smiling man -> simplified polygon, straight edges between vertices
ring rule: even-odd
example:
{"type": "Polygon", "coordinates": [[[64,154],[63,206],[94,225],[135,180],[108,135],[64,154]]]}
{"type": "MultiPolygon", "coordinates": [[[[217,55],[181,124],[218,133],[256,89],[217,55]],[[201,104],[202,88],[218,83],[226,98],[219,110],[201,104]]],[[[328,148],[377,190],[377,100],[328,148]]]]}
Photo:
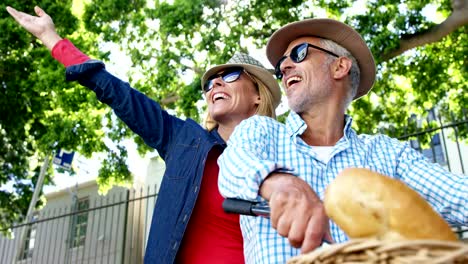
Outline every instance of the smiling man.
{"type": "Polygon", "coordinates": [[[408,145],[383,135],[359,135],[351,128],[352,118],[345,113],[350,103],[364,95],[370,90],[375,80],[376,70],[373,57],[365,42],[355,30],[341,22],[329,19],[309,19],[285,25],[272,35],[267,45],[267,57],[274,66],[276,77],[282,81],[291,111],[284,125],[267,117],[255,116],[240,123],[228,141],[228,147],[218,160],[220,167],[219,186],[222,196],[261,202],[267,201],[271,208],[270,218],[246,216],[241,216],[241,227],[243,234],[246,263],[285,263],[290,257],[313,250],[324,240],[340,242],[348,239],[336,224],[327,219],[322,203],[325,187],[344,169],[350,167],[367,168],[403,181],[428,201],[434,209],[442,215],[447,222],[454,225],[467,225],[468,213],[466,209],[468,188],[467,177],[451,174],[439,165],[431,163],[408,145]]]}

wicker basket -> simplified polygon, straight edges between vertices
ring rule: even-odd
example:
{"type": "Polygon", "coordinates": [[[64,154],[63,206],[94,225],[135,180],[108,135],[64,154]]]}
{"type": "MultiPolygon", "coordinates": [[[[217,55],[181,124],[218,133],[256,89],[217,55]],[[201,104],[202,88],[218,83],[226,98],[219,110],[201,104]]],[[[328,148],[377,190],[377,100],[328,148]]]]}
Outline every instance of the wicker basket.
{"type": "Polygon", "coordinates": [[[389,242],[361,239],[351,240],[345,243],[336,244],[313,251],[313,252],[292,258],[288,262],[288,264],[343,263],[391,263],[400,264],[427,263],[431,264],[440,263],[468,263],[468,245],[461,242],[449,242],[434,240],[416,240],[396,242],[389,242]]]}

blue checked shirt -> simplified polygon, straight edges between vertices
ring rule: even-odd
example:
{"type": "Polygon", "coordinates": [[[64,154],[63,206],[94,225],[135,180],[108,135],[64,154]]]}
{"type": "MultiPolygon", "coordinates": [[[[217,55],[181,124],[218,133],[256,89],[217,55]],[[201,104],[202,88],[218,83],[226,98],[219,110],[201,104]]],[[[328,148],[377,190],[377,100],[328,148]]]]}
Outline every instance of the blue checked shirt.
{"type": "MultiPolygon", "coordinates": [[[[228,146],[218,160],[220,169],[219,180],[219,188],[222,195],[226,197],[244,199],[254,201],[264,201],[258,194],[260,184],[272,172],[286,172],[297,176],[309,183],[322,200],[325,188],[342,169],[349,167],[367,168],[403,181],[427,200],[435,210],[441,214],[446,221],[453,225],[468,225],[467,199],[468,190],[467,177],[450,173],[438,165],[430,162],[421,154],[406,144],[383,135],[358,135],[351,127],[352,119],[347,115],[343,136],[335,145],[327,162],[320,161],[311,149],[299,136],[306,130],[306,123],[295,113],[291,112],[285,125],[267,117],[257,116],[245,120],[238,125],[228,141],[228,146]]],[[[280,236],[272,227],[268,218],[248,216],[241,216],[240,223],[244,238],[244,250],[246,263],[285,263],[291,257],[300,254],[300,250],[290,246],[287,239],[280,236]]],[[[337,243],[347,240],[347,236],[334,222],[330,221],[331,234],[337,243]]]]}

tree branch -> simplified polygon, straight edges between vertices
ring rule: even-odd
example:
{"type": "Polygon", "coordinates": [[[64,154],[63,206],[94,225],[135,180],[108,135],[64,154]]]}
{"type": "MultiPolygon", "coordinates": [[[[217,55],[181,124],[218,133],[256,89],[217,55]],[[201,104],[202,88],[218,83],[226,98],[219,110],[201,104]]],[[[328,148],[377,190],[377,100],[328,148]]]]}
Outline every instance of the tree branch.
{"type": "Polygon", "coordinates": [[[451,14],[446,20],[439,24],[423,32],[419,32],[414,34],[405,36],[404,38],[400,39],[399,47],[386,53],[382,55],[382,61],[387,61],[393,58],[398,56],[408,50],[431,43],[439,41],[446,36],[460,27],[464,26],[468,24],[468,0],[452,0],[452,8],[453,12],[451,14]]]}
{"type": "Polygon", "coordinates": [[[181,98],[177,95],[171,95],[173,96],[169,96],[161,100],[160,103],[161,105],[165,105],[165,106],[169,104],[173,103],[180,99],[181,98]]]}

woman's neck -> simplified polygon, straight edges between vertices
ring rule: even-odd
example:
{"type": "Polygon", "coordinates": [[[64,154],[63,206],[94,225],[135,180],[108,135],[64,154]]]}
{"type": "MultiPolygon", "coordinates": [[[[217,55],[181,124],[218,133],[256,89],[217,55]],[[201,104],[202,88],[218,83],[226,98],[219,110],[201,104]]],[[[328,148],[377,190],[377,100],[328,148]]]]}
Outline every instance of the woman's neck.
{"type": "Polygon", "coordinates": [[[218,124],[218,126],[217,130],[222,139],[226,142],[227,142],[230,136],[234,130],[237,125],[238,124],[218,124]]]}

